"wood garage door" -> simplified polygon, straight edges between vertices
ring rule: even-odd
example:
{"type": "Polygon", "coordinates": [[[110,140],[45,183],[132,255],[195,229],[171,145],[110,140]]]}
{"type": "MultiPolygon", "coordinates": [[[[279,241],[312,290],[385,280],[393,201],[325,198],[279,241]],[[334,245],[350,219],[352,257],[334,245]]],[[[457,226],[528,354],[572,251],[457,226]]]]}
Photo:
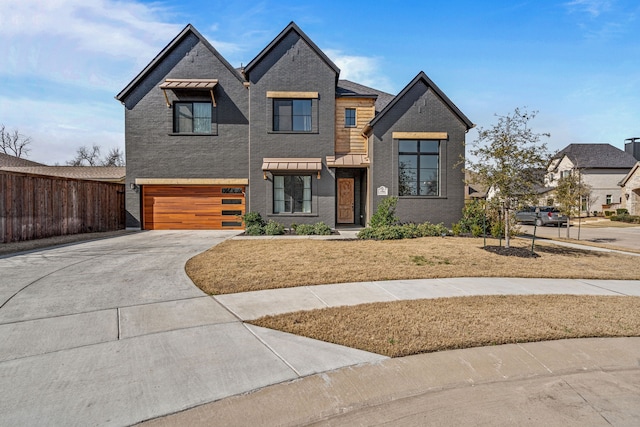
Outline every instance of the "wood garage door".
{"type": "Polygon", "coordinates": [[[237,217],[245,213],[245,207],[244,186],[181,186],[143,185],[142,189],[143,197],[143,228],[148,230],[191,229],[243,229],[242,220],[237,217]]]}

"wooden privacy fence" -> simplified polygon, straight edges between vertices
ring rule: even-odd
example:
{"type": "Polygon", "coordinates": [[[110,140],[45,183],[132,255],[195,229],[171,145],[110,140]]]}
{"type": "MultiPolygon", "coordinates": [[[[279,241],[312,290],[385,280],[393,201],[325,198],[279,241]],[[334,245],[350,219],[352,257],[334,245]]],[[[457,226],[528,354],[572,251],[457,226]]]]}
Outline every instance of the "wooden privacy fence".
{"type": "Polygon", "coordinates": [[[111,231],[125,228],[124,184],[37,175],[4,171],[0,171],[0,243],[37,239],[54,236],[90,232],[111,231]]]}

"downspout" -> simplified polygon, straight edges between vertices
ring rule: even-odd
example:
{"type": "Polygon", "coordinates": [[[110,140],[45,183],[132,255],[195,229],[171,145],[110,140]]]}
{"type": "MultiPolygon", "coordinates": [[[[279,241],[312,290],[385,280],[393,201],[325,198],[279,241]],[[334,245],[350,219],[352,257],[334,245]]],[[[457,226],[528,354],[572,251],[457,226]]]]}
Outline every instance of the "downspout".
{"type": "Polygon", "coordinates": [[[246,82],[242,84],[246,87],[248,95],[248,116],[249,114],[248,123],[249,121],[248,128],[248,170],[249,184],[246,191],[245,198],[245,214],[251,211],[251,207],[250,203],[251,199],[251,190],[250,192],[251,186],[251,122],[252,124],[251,115],[251,109],[250,82],[246,82]]]}

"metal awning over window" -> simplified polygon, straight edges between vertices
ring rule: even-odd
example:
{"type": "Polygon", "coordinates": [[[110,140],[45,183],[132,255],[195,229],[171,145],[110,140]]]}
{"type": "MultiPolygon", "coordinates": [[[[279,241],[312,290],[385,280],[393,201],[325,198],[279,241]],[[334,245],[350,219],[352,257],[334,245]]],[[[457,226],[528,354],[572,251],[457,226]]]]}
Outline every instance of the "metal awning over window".
{"type": "Polygon", "coordinates": [[[369,159],[366,154],[337,154],[333,156],[327,156],[326,159],[328,167],[367,167],[370,163],[369,159]]]}
{"type": "Polygon", "coordinates": [[[322,158],[263,158],[262,170],[265,172],[264,178],[266,179],[266,171],[275,172],[285,172],[308,171],[316,171],[319,179],[322,168],[322,158]]]}
{"type": "Polygon", "coordinates": [[[216,107],[216,103],[214,95],[214,88],[218,83],[218,79],[167,79],[159,85],[163,91],[168,108],[171,106],[167,95],[166,90],[174,90],[209,91],[212,99],[213,106],[216,107]]]}

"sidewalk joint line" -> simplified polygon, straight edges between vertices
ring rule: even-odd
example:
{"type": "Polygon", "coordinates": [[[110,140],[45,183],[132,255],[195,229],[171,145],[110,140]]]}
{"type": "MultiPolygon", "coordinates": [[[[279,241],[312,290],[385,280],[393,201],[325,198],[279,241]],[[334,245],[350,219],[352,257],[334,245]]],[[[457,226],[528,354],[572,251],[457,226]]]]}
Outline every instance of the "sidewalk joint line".
{"type": "Polygon", "coordinates": [[[243,322],[242,325],[260,342],[279,359],[295,373],[299,377],[304,376],[299,372],[288,362],[272,347],[267,343],[250,328],[247,324],[243,322]]]}
{"type": "Polygon", "coordinates": [[[517,346],[531,357],[548,371],[548,372],[553,374],[554,372],[547,366],[543,363],[530,352],[525,348],[520,344],[522,343],[516,343],[517,346]]]}

